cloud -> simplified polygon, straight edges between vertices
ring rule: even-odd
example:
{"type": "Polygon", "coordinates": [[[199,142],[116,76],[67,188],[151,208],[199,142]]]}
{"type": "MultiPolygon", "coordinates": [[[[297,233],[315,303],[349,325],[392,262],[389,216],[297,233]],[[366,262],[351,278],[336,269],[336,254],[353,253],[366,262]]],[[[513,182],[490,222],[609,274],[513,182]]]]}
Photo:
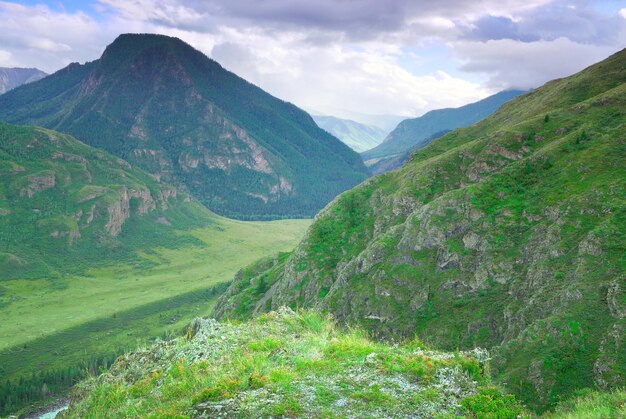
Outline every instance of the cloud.
{"type": "Polygon", "coordinates": [[[267,31],[292,31],[309,32],[328,31],[343,35],[343,39],[357,41],[374,39],[392,33],[397,33],[411,29],[411,23],[417,19],[423,22],[446,21],[471,19],[486,13],[503,14],[519,12],[546,4],[551,0],[437,0],[315,0],[212,0],[98,0],[101,5],[116,13],[131,19],[138,19],[195,31],[210,31],[221,25],[242,26],[243,21],[248,25],[264,27],[267,31]]]}
{"type": "Polygon", "coordinates": [[[454,47],[457,52],[466,62],[462,67],[464,71],[489,75],[488,85],[494,89],[511,88],[519,88],[524,89],[537,87],[552,79],[563,77],[579,71],[592,64],[605,58],[617,50],[611,46],[600,47],[590,44],[580,44],[566,38],[558,38],[550,41],[542,40],[531,42],[520,42],[510,39],[492,40],[485,42],[457,42],[454,47]]]}
{"type": "Polygon", "coordinates": [[[0,45],[12,54],[14,65],[34,66],[46,71],[53,71],[73,61],[94,59],[94,46],[99,47],[102,42],[97,42],[106,36],[99,24],[83,12],[68,13],[55,11],[44,5],[28,6],[7,2],[0,1],[0,45]]]}
{"type": "Polygon", "coordinates": [[[575,5],[570,2],[556,2],[519,13],[514,17],[487,15],[472,22],[464,27],[462,38],[479,41],[510,39],[525,42],[533,42],[541,40],[551,41],[560,38],[565,38],[578,43],[608,45],[617,43],[620,31],[615,29],[625,26],[623,20],[617,15],[608,16],[595,11],[583,2],[579,2],[575,5]]]}
{"type": "Polygon", "coordinates": [[[418,115],[431,109],[460,105],[477,100],[502,88],[517,87],[535,87],[551,78],[564,76],[605,57],[626,44],[626,12],[616,10],[612,13],[595,11],[590,0],[320,0],[96,0],[94,12],[68,12],[43,5],[26,6],[0,0],[0,61],[52,71],[72,62],[97,59],[103,50],[120,32],[151,32],[177,36],[212,57],[231,70],[275,95],[303,107],[331,114],[341,109],[361,113],[418,115]]]}
{"type": "Polygon", "coordinates": [[[488,95],[491,91],[473,83],[439,72],[418,76],[413,75],[399,66],[393,57],[346,49],[340,46],[328,47],[309,46],[289,49],[282,40],[265,41],[263,50],[241,44],[226,43],[217,45],[212,52],[213,57],[227,68],[261,86],[276,96],[284,98],[308,109],[337,114],[338,108],[360,111],[371,114],[399,114],[408,116],[419,115],[430,109],[449,106],[459,106],[488,95]]]}
{"type": "Polygon", "coordinates": [[[2,50],[0,50],[0,66],[7,67],[11,67],[15,66],[16,61],[10,51],[2,50]]]}

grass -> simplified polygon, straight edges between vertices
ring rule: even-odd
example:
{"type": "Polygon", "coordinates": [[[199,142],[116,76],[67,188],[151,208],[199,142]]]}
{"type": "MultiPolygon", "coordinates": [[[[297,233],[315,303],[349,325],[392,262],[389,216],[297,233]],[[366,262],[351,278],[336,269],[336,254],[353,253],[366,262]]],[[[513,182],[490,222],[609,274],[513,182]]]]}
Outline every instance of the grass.
{"type": "Polygon", "coordinates": [[[37,280],[11,280],[2,282],[4,307],[0,308],[0,349],[23,344],[27,342],[86,322],[149,303],[197,289],[207,288],[218,283],[229,281],[239,269],[257,259],[281,251],[291,250],[310,224],[310,220],[291,220],[264,222],[246,222],[221,219],[218,227],[209,227],[191,231],[192,235],[202,242],[202,246],[191,246],[178,249],[157,249],[142,256],[155,264],[149,268],[126,265],[102,267],[88,271],[88,275],[63,277],[61,281],[37,280]]]}
{"type": "Polygon", "coordinates": [[[525,411],[515,398],[491,387],[484,352],[450,353],[431,351],[414,341],[391,345],[371,340],[361,329],[340,329],[331,318],[316,313],[283,310],[267,314],[246,323],[218,323],[213,320],[196,320],[183,336],[168,342],[162,342],[119,358],[109,372],[81,383],[74,391],[68,417],[183,417],[204,415],[212,417],[218,414],[234,417],[358,417],[445,416],[465,415],[483,417],[487,414],[501,418],[514,418],[525,411]]]}
{"type": "Polygon", "coordinates": [[[615,390],[611,392],[600,392],[587,389],[583,391],[576,397],[559,403],[554,411],[545,416],[551,419],[576,419],[580,418],[591,419],[616,419],[626,417],[626,391],[622,390],[615,390]]]}
{"type": "Polygon", "coordinates": [[[244,222],[218,217],[211,226],[186,231],[185,235],[192,235],[197,241],[177,249],[165,248],[152,248],[149,252],[138,255],[141,263],[97,267],[80,276],[68,275],[52,279],[5,280],[0,285],[0,384],[6,380],[31,379],[33,373],[41,371],[54,371],[77,367],[87,369],[90,361],[107,357],[110,363],[117,355],[146,343],[149,339],[178,331],[193,318],[209,314],[217,294],[239,269],[254,260],[279,251],[291,250],[310,224],[310,220],[286,220],[266,222],[244,222]]]}

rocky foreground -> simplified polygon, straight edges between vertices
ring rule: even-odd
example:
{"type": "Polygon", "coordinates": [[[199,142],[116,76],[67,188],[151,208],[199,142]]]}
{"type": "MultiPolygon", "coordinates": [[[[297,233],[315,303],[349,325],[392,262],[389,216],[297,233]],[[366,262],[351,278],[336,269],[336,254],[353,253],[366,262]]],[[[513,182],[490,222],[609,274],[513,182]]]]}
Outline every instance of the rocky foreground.
{"type": "Polygon", "coordinates": [[[428,350],[417,339],[392,345],[371,341],[360,329],[341,331],[330,318],[307,312],[297,313],[283,308],[246,323],[220,323],[211,319],[196,319],[183,336],[120,357],[108,372],[81,384],[75,389],[70,407],[63,417],[145,417],[149,416],[232,417],[304,416],[309,417],[395,417],[474,416],[489,412],[504,417],[515,417],[524,411],[512,395],[504,395],[490,384],[487,351],[479,350],[451,353],[428,350]]]}

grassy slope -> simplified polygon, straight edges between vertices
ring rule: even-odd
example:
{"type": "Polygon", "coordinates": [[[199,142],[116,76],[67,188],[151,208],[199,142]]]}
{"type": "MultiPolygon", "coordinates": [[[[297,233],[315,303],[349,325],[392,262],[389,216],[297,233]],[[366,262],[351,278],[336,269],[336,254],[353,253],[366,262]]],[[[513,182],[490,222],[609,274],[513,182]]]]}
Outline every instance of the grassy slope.
{"type": "Polygon", "coordinates": [[[578,388],[599,385],[607,387],[624,384],[626,358],[618,343],[624,335],[625,211],[624,125],[626,121],[626,50],[570,78],[558,80],[505,104],[498,112],[472,127],[455,131],[414,154],[404,168],[373,179],[339,197],[318,216],[305,239],[290,257],[253,266],[233,284],[228,295],[219,302],[217,314],[243,316],[284,305],[321,307],[332,312],[344,321],[359,323],[381,335],[419,334],[438,346],[446,348],[485,346],[495,348],[498,377],[536,408],[545,408],[578,388]]]}
{"type": "MultiPolygon", "coordinates": [[[[310,220],[288,220],[269,222],[245,222],[226,219],[216,215],[166,184],[157,182],[153,177],[121,160],[60,133],[40,128],[0,124],[0,393],[5,379],[29,378],[33,372],[78,367],[84,361],[134,347],[137,339],[146,340],[207,311],[198,312],[184,305],[210,302],[202,293],[219,283],[227,282],[240,267],[271,253],[290,250],[310,224],[310,220]],[[113,220],[121,226],[118,230],[110,227],[113,220]],[[173,324],[166,319],[178,317],[173,324]]],[[[2,408],[4,394],[0,394],[0,413],[2,408]]]]}
{"type": "Polygon", "coordinates": [[[155,243],[174,247],[192,244],[198,241],[192,235],[180,234],[185,230],[215,224],[216,216],[167,184],[160,183],[147,173],[132,166],[120,159],[86,145],[67,135],[37,127],[17,126],[0,123],[0,280],[23,278],[59,278],[67,274],[79,274],[89,267],[112,262],[140,263],[135,249],[149,249],[155,243]]]}
{"type": "Polygon", "coordinates": [[[616,419],[626,417],[626,391],[622,389],[611,392],[602,392],[584,391],[576,397],[560,402],[554,412],[547,413],[546,417],[552,419],[616,419]]]}
{"type": "Polygon", "coordinates": [[[142,417],[215,416],[219,414],[229,417],[383,417],[424,416],[464,414],[469,416],[491,414],[501,418],[513,418],[523,411],[513,397],[504,395],[489,386],[488,370],[484,352],[446,353],[427,350],[416,340],[392,346],[372,341],[360,330],[340,330],[330,319],[314,314],[283,311],[268,314],[246,324],[220,324],[212,320],[198,320],[192,323],[185,336],[131,353],[120,358],[109,372],[81,384],[74,391],[68,417],[142,417]]]}

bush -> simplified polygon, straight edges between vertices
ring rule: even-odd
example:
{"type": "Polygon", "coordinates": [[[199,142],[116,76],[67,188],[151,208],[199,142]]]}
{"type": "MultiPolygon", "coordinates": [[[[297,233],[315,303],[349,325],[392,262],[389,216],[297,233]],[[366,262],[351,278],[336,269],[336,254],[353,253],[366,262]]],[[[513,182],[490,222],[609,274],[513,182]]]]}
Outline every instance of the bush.
{"type": "Polygon", "coordinates": [[[478,394],[466,397],[461,403],[463,412],[470,417],[481,418],[496,418],[500,419],[515,418],[522,414],[523,409],[513,395],[506,395],[501,393],[498,389],[492,387],[488,387],[479,390],[478,394]]]}

